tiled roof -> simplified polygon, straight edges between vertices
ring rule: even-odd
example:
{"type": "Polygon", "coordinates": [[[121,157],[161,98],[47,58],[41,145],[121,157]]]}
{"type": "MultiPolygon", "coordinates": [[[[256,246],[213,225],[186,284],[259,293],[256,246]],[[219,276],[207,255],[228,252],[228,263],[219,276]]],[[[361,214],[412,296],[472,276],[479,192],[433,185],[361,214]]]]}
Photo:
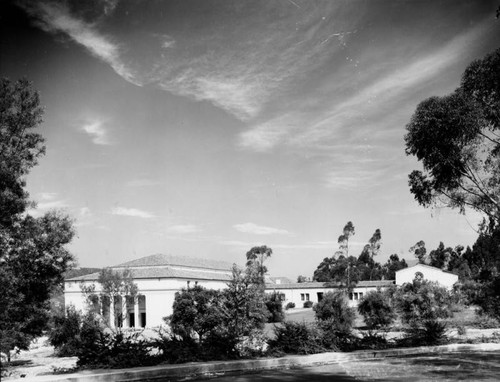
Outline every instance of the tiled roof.
{"type": "Polygon", "coordinates": [[[208,259],[195,258],[184,256],[177,256],[166,254],[156,254],[145,257],[120,264],[113,267],[114,268],[150,267],[155,266],[175,265],[180,266],[194,268],[225,270],[231,270],[233,265],[234,264],[228,262],[208,259]]]}
{"type": "MultiPolygon", "coordinates": [[[[341,286],[341,283],[327,282],[305,282],[305,283],[273,284],[267,284],[265,289],[298,289],[331,288],[337,288],[341,286]]],[[[367,280],[365,281],[359,281],[354,287],[386,287],[394,284],[394,280],[367,280]]]]}
{"type": "MultiPolygon", "coordinates": [[[[151,267],[145,267],[130,269],[131,272],[134,279],[168,278],[176,278],[187,279],[204,280],[227,281],[231,279],[232,275],[230,271],[205,271],[194,269],[179,269],[174,267],[164,266],[155,266],[151,267]]],[[[95,273],[81,276],[66,280],[67,281],[97,281],[99,273],[95,273]]]]}

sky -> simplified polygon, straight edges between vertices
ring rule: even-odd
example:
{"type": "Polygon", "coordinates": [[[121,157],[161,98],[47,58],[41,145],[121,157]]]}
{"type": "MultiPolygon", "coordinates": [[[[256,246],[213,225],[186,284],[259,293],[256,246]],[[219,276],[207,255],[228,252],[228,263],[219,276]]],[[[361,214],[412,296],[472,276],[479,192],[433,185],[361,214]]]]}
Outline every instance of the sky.
{"type": "Polygon", "coordinates": [[[0,7],[0,75],[14,80],[26,76],[40,93],[45,110],[44,121],[39,130],[46,139],[47,152],[27,178],[28,192],[38,206],[33,215],[60,208],[74,218],[77,234],[70,247],[80,266],[105,267],[157,253],[223,260],[244,265],[246,252],[255,245],[268,245],[274,252],[266,264],[272,276],[311,276],[320,262],[338,251],[337,239],[348,220],[356,226],[349,253],[357,256],[377,228],[382,232],[382,245],[377,261],[384,263],[393,252],[409,261],[409,247],[424,239],[429,252],[442,241],[446,246],[473,245],[480,216],[472,210],[463,215],[445,208],[426,209],[418,205],[408,188],[408,174],[422,165],[405,154],[404,129],[420,100],[446,94],[457,88],[466,65],[499,47],[500,21],[494,18],[498,0],[353,0],[311,1],[293,0],[231,1],[213,0],[101,0],[83,1],[42,0],[38,1],[3,1],[0,7]]]}

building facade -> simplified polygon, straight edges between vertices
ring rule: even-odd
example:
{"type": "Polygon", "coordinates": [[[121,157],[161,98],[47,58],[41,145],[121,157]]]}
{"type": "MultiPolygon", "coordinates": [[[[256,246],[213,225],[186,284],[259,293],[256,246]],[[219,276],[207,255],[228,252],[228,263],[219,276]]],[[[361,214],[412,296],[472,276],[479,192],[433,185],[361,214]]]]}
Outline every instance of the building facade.
{"type": "Polygon", "coordinates": [[[411,283],[417,277],[426,280],[436,282],[449,290],[451,290],[456,282],[458,282],[458,275],[448,272],[442,270],[438,268],[423,264],[416,264],[416,265],[396,271],[396,285],[402,285],[405,283],[411,283]]]}
{"type": "MultiPolygon", "coordinates": [[[[128,296],[120,296],[113,302],[114,307],[109,300],[103,299],[98,302],[101,314],[107,318],[112,325],[115,321],[114,312],[121,310],[123,319],[120,320],[120,326],[127,327],[154,327],[163,324],[163,318],[172,314],[172,308],[176,292],[194,285],[199,285],[211,289],[224,289],[232,276],[232,264],[226,262],[167,255],[157,254],[121,264],[110,268],[114,271],[130,270],[134,281],[138,288],[138,297],[133,299],[128,296]]],[[[65,280],[65,306],[73,305],[78,310],[85,311],[89,308],[86,294],[82,291],[82,287],[95,287],[95,294],[99,296],[100,288],[98,281],[99,272],[65,280]]]]}
{"type": "MultiPolygon", "coordinates": [[[[279,283],[266,283],[266,293],[276,293],[280,294],[284,307],[289,303],[294,303],[296,308],[301,308],[308,300],[315,304],[320,301],[326,293],[345,289],[340,285],[335,283],[323,282],[287,283],[277,282],[279,283]]],[[[358,305],[360,299],[370,291],[384,290],[394,284],[394,280],[377,280],[375,281],[360,281],[350,290],[345,292],[349,300],[349,306],[354,307],[358,305]]]]}

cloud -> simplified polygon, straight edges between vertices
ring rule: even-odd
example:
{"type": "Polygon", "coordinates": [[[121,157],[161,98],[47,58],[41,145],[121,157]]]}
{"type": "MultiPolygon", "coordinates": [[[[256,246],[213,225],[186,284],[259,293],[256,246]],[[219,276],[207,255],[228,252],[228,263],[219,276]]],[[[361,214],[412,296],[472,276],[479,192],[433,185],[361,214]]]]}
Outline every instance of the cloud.
{"type": "Polygon", "coordinates": [[[155,217],[156,216],[146,211],[141,210],[133,208],[116,207],[114,208],[113,208],[111,213],[114,215],[126,216],[143,218],[146,219],[155,217]]]}
{"type": "Polygon", "coordinates": [[[242,147],[256,151],[269,151],[280,145],[304,148],[313,147],[344,138],[349,134],[363,135],[369,130],[386,132],[394,120],[401,116],[401,110],[406,101],[408,107],[415,107],[411,96],[430,84],[457,63],[468,45],[480,39],[487,25],[483,23],[466,33],[456,36],[443,47],[436,49],[431,53],[420,57],[392,57],[393,61],[400,62],[400,70],[374,65],[364,71],[358,90],[352,94],[352,71],[346,71],[343,79],[339,74],[334,82],[328,83],[319,92],[308,95],[314,101],[303,105],[296,103],[280,115],[252,125],[248,130],[240,134],[239,142],[242,147]],[[324,102],[324,92],[332,94],[351,93],[337,102],[324,102]],[[393,104],[398,104],[398,110],[390,110],[393,104]]]}
{"type": "Polygon", "coordinates": [[[97,145],[107,145],[111,144],[108,135],[107,131],[104,127],[103,121],[98,120],[88,121],[80,128],[91,137],[93,143],[97,145]]]}
{"type": "MultiPolygon", "coordinates": [[[[75,42],[83,46],[94,56],[109,64],[115,72],[128,81],[137,85],[141,85],[136,80],[130,68],[125,65],[121,58],[121,53],[120,46],[109,38],[99,33],[96,28],[96,25],[88,23],[71,15],[69,9],[63,4],[39,1],[31,3],[27,2],[21,2],[20,4],[31,16],[35,17],[38,21],[37,25],[44,30],[51,33],[61,32],[67,35],[75,42]]],[[[117,2],[108,0],[105,3],[104,13],[109,13],[113,11],[117,2]]]]}
{"type": "Polygon", "coordinates": [[[171,233],[185,234],[202,232],[201,231],[203,230],[201,228],[195,225],[189,224],[185,225],[175,225],[168,228],[167,231],[171,233]]]}
{"type": "Polygon", "coordinates": [[[260,226],[253,223],[244,223],[242,224],[237,224],[233,226],[236,230],[245,233],[260,235],[270,235],[274,234],[287,235],[290,233],[287,230],[270,227],[264,226],[260,226]]]}

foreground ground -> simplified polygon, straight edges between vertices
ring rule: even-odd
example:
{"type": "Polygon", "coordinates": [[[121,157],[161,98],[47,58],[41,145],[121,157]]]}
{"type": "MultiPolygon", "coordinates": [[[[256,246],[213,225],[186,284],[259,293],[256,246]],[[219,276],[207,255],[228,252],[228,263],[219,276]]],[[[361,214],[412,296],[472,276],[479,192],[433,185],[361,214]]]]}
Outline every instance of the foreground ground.
{"type": "Polygon", "coordinates": [[[437,381],[441,382],[464,381],[498,381],[500,374],[500,351],[489,351],[487,352],[466,352],[431,354],[411,355],[360,361],[353,361],[336,364],[295,369],[267,371],[253,374],[234,375],[226,375],[222,377],[210,378],[211,381],[222,382],[262,382],[287,381],[291,382],[322,381],[395,381],[407,382],[420,381],[437,381]]]}

